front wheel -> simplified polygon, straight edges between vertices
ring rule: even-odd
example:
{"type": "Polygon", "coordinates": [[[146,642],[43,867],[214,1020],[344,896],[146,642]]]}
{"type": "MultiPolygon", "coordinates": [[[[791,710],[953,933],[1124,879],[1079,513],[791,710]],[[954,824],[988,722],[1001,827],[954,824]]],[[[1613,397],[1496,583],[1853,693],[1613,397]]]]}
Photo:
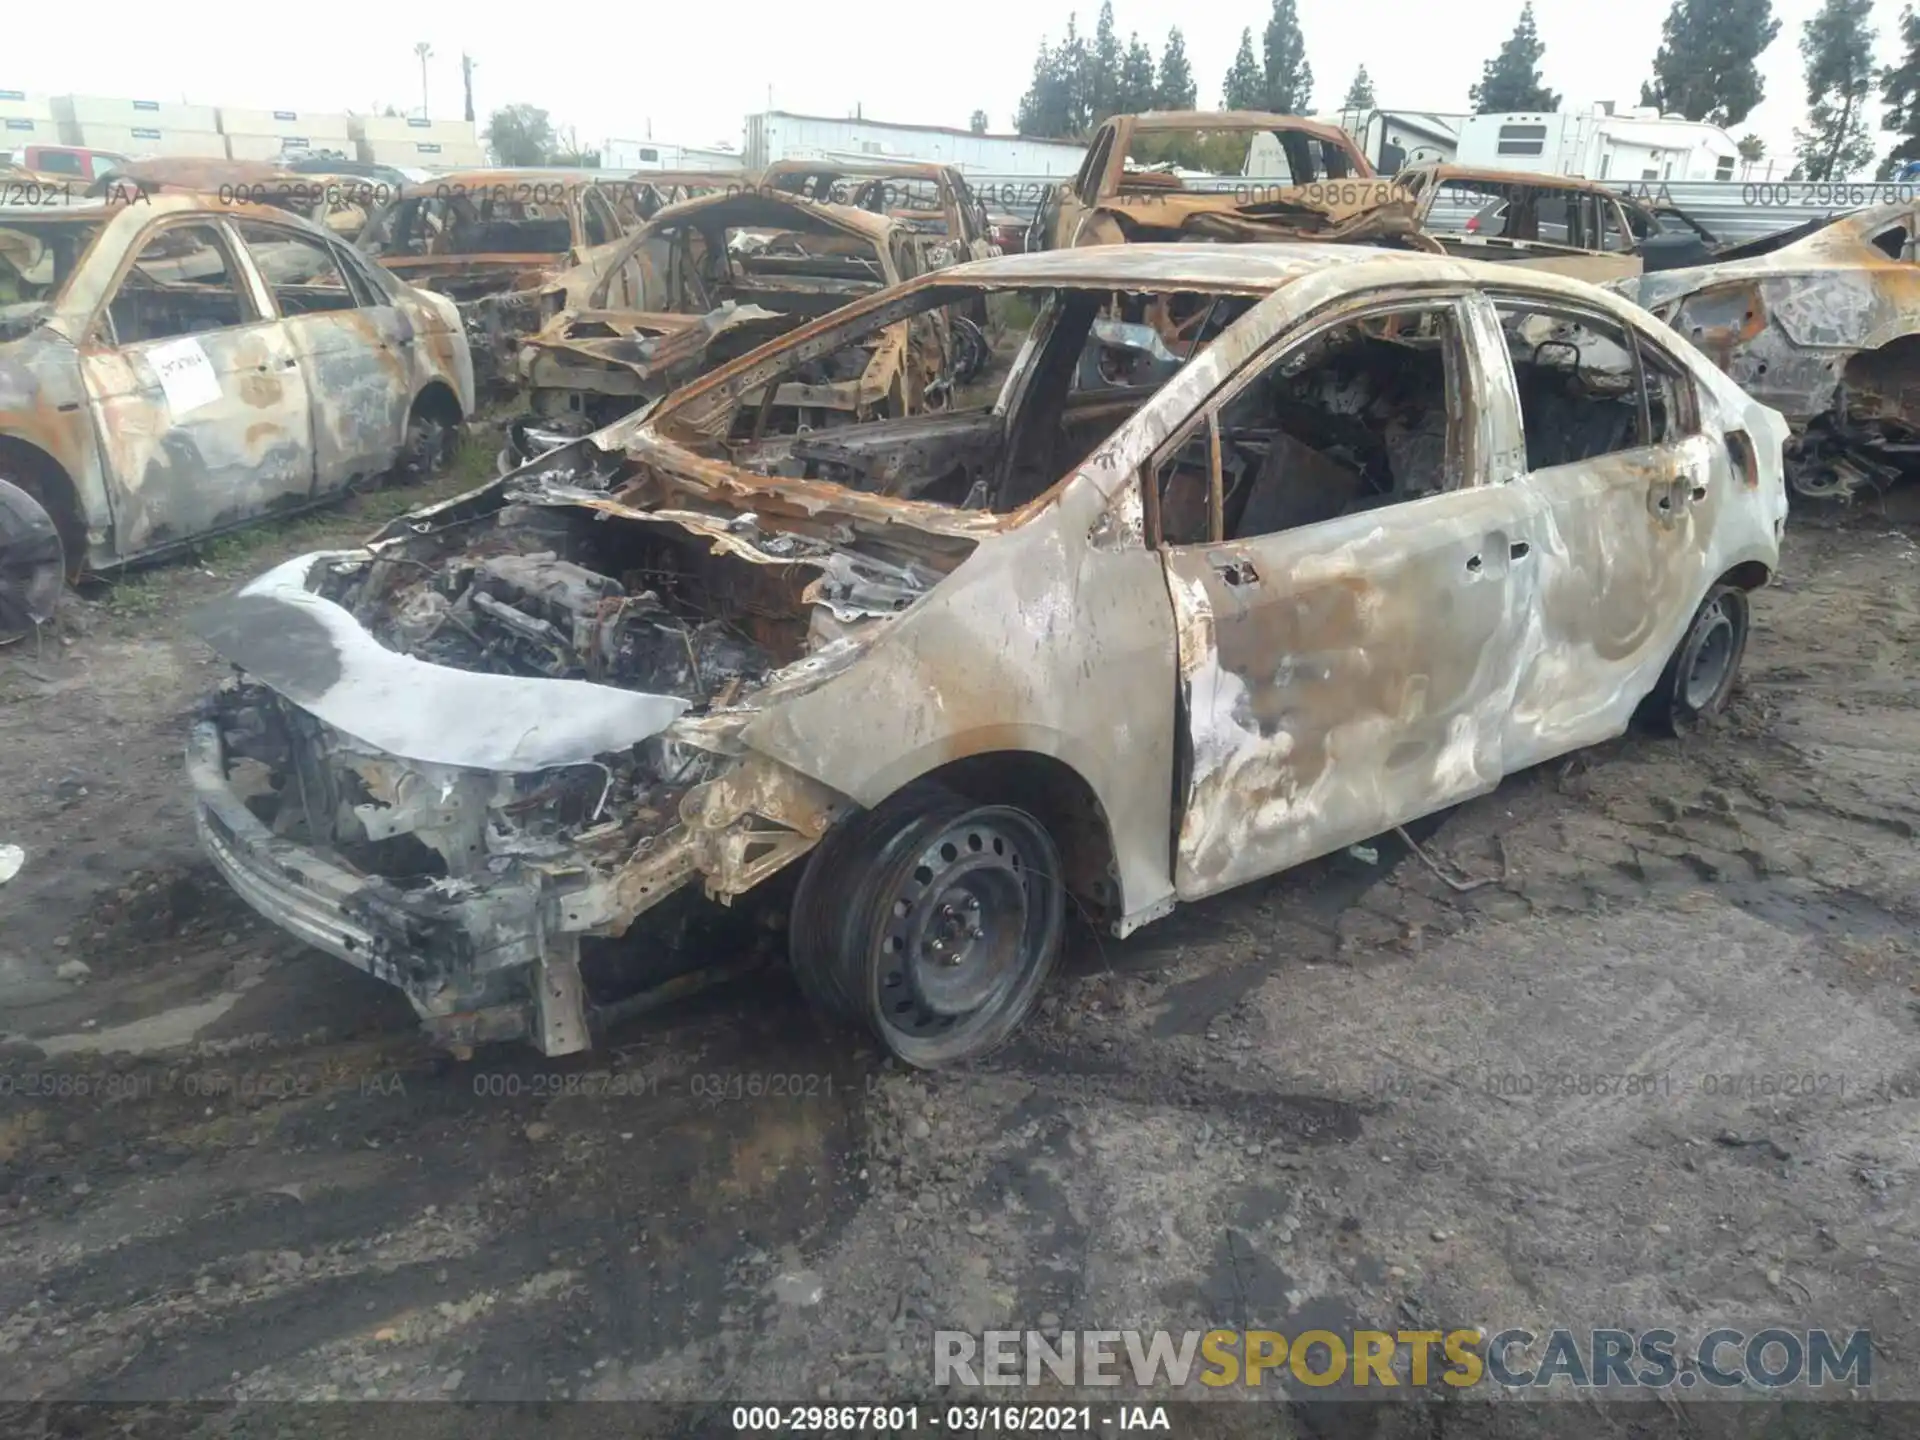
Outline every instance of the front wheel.
{"type": "Polygon", "coordinates": [[[53,618],[64,585],[66,560],[58,529],[45,508],[25,489],[0,477],[0,646],[22,639],[53,618]]]}
{"type": "Polygon", "coordinates": [[[1642,720],[1666,734],[1684,734],[1722,711],[1735,683],[1748,638],[1749,610],[1747,593],[1735,586],[1717,585],[1703,601],[1655,687],[1640,707],[1642,720]]]}
{"type": "Polygon", "coordinates": [[[861,1017],[894,1055],[926,1069],[981,1055],[1009,1037],[1033,1006],[1061,948],[1066,903],[1058,849],[1042,824],[1029,813],[1010,806],[977,805],[941,787],[917,786],[847,823],[843,839],[832,836],[815,851],[796,897],[793,937],[795,964],[809,997],[832,1017],[861,1017]]]}
{"type": "Polygon", "coordinates": [[[395,472],[396,479],[403,484],[423,483],[444,469],[451,461],[458,436],[458,426],[428,411],[417,409],[410,416],[402,451],[395,472]]]}

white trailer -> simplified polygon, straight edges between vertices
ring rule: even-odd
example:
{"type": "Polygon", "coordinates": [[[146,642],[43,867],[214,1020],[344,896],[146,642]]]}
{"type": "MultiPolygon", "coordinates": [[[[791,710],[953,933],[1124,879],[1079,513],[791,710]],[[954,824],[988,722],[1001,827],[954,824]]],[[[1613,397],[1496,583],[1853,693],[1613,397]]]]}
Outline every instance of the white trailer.
{"type": "Polygon", "coordinates": [[[1551,113],[1503,113],[1468,116],[1462,121],[1455,164],[1478,168],[1542,172],[1615,181],[1726,181],[1742,178],[1737,143],[1723,128],[1660,113],[1652,108],[1620,109],[1603,102],[1583,111],[1551,113]]]}

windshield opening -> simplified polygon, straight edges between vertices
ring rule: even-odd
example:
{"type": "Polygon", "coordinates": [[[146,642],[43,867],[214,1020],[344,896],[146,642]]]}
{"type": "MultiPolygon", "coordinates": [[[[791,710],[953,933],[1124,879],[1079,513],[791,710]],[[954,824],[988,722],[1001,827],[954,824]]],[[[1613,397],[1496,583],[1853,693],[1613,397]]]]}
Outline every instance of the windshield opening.
{"type": "Polygon", "coordinates": [[[106,223],[104,217],[85,221],[43,219],[0,215],[0,305],[51,302],[68,281],[82,257],[106,223]]]}
{"type": "Polygon", "coordinates": [[[1358,173],[1348,152],[1338,144],[1300,131],[1279,129],[1196,129],[1137,131],[1130,138],[1120,189],[1144,193],[1229,190],[1248,178],[1280,185],[1300,185],[1347,178],[1358,173]]]}

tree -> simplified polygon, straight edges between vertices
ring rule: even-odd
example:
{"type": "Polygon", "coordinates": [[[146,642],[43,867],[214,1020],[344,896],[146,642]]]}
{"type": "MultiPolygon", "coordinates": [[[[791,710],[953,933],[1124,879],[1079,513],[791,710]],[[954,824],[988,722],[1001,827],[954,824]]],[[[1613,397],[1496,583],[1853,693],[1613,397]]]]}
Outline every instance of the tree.
{"type": "Polygon", "coordinates": [[[511,104],[493,112],[484,136],[497,164],[508,167],[545,165],[556,148],[556,138],[548,111],[528,104],[511,104]]]}
{"type": "Polygon", "coordinates": [[[1243,29],[1239,49],[1223,83],[1223,108],[1229,110],[1261,109],[1265,101],[1265,79],[1254,54],[1250,29],[1243,29]]]}
{"type": "Polygon", "coordinates": [[[1155,108],[1155,79],[1153,62],[1150,50],[1135,34],[1130,36],[1121,67],[1115,102],[1115,113],[1137,113],[1155,108]]]}
{"type": "Polygon", "coordinates": [[[1538,67],[1545,48],[1539,38],[1531,4],[1528,0],[1510,37],[1493,58],[1484,63],[1480,82],[1470,88],[1469,97],[1475,113],[1552,112],[1558,109],[1560,95],[1544,87],[1538,67]]]}
{"type": "Polygon", "coordinates": [[[987,131],[989,122],[987,112],[977,109],[971,115],[969,121],[969,128],[972,134],[983,134],[987,131]]]}
{"type": "Polygon", "coordinates": [[[1374,108],[1377,102],[1370,77],[1364,64],[1358,67],[1342,105],[1343,110],[1361,110],[1374,108]]]}
{"type": "Polygon", "coordinates": [[[1819,11],[1804,25],[1800,48],[1806,68],[1809,107],[1806,128],[1795,130],[1796,150],[1808,181],[1825,182],[1846,179],[1873,157],[1874,147],[1866,112],[1873,77],[1872,0],[1826,0],[1819,11]]]}
{"type": "Polygon", "coordinates": [[[1882,128],[1901,137],[1883,163],[1880,178],[1891,178],[1904,164],[1920,158],[1920,17],[1909,4],[1901,12],[1900,35],[1904,53],[1900,63],[1882,70],[1880,78],[1881,92],[1886,108],[1882,128]]]}
{"type": "Polygon", "coordinates": [[[1654,80],[1642,85],[1641,104],[1729,128],[1743,120],[1764,99],[1764,86],[1754,62],[1779,33],[1780,22],[1772,16],[1771,0],[1674,0],[1662,26],[1662,42],[1653,61],[1654,80]]]}
{"type": "Polygon", "coordinates": [[[1311,105],[1313,74],[1305,55],[1304,39],[1298,23],[1296,0],[1272,0],[1272,12],[1264,34],[1263,49],[1265,96],[1262,108],[1276,113],[1293,114],[1304,113],[1311,105]]]}
{"type": "Polygon", "coordinates": [[[1069,15],[1066,36],[1058,47],[1049,47],[1043,36],[1036,56],[1029,89],[1020,102],[1014,122],[1020,134],[1052,138],[1073,138],[1084,134],[1089,127],[1084,88],[1088,59],[1087,48],[1077,33],[1075,16],[1069,15]]]}
{"type": "Polygon", "coordinates": [[[1197,89],[1185,51],[1183,34],[1177,26],[1169,30],[1158,68],[1155,99],[1156,108],[1167,110],[1193,110],[1197,104],[1197,89]]]}
{"type": "Polygon", "coordinates": [[[1749,132],[1737,141],[1737,150],[1740,158],[1747,165],[1757,164],[1765,157],[1766,143],[1757,133],[1749,132]]]}
{"type": "Polygon", "coordinates": [[[1100,17],[1092,30],[1092,47],[1087,54],[1087,67],[1081,89],[1087,98],[1087,110],[1094,126],[1119,111],[1119,37],[1114,30],[1114,0],[1100,0],[1100,17]]]}

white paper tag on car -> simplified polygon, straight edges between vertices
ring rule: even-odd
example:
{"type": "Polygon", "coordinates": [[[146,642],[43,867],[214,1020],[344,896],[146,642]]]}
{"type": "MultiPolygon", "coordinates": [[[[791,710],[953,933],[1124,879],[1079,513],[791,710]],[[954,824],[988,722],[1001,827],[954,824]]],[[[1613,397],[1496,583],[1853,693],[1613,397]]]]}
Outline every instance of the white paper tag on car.
{"type": "Polygon", "coordinates": [[[164,393],[173,418],[177,419],[219,400],[222,394],[220,383],[201,344],[193,338],[183,338],[152,347],[147,353],[164,393]]]}

